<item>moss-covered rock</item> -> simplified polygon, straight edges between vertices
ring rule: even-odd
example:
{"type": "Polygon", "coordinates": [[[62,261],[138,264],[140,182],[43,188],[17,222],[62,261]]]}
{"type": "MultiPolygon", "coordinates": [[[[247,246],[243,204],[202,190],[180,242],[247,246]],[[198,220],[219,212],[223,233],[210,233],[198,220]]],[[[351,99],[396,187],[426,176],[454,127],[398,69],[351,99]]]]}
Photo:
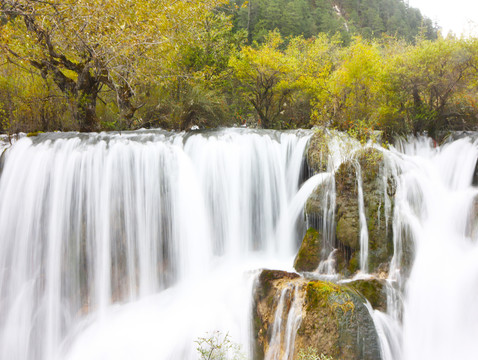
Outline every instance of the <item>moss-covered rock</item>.
{"type": "MultiPolygon", "coordinates": [[[[369,241],[368,248],[368,272],[375,273],[386,270],[393,254],[392,223],[390,218],[393,211],[393,200],[396,190],[395,178],[385,173],[383,152],[375,148],[366,147],[356,152],[354,158],[343,162],[335,173],[335,179],[321,184],[310,196],[306,203],[305,210],[308,226],[321,230],[324,222],[324,217],[326,214],[329,227],[335,226],[335,239],[328,240],[326,244],[321,244],[322,248],[336,248],[335,257],[337,271],[343,275],[348,276],[360,270],[360,224],[358,182],[360,173],[360,180],[362,184],[364,208],[369,241]],[[330,195],[335,187],[335,208],[327,209],[333,201],[330,195]],[[336,224],[331,224],[333,218],[336,224]]],[[[330,153],[329,145],[330,135],[324,130],[319,130],[311,137],[307,154],[307,161],[311,170],[315,173],[327,170],[330,153]]]]}
{"type": "Polygon", "coordinates": [[[368,267],[370,272],[376,272],[385,268],[393,255],[393,245],[391,223],[386,221],[385,196],[393,196],[395,192],[395,182],[389,178],[385,179],[386,183],[384,185],[383,166],[383,152],[373,148],[365,148],[358,152],[355,159],[342,163],[335,175],[336,187],[336,231],[337,247],[342,254],[338,254],[338,270],[347,275],[359,269],[360,233],[360,223],[358,191],[358,181],[357,174],[361,175],[365,216],[367,225],[369,244],[368,267]],[[386,189],[387,194],[383,194],[386,189]]]}
{"type": "Polygon", "coordinates": [[[369,301],[373,308],[385,312],[387,308],[387,300],[386,285],[385,280],[373,278],[371,279],[365,279],[355,280],[347,283],[348,286],[357,291],[369,301]]]}
{"type": "Polygon", "coordinates": [[[307,155],[307,163],[310,169],[314,174],[327,171],[329,158],[330,154],[328,144],[330,140],[330,136],[328,132],[324,129],[317,129],[309,141],[307,155]]]}
{"type": "Polygon", "coordinates": [[[340,165],[335,175],[336,201],[336,214],[335,218],[336,222],[336,246],[338,250],[336,257],[337,271],[346,276],[355,273],[359,268],[359,260],[358,256],[360,249],[360,231],[359,210],[356,169],[356,164],[352,161],[346,161],[340,165]]]}
{"type": "Polygon", "coordinates": [[[297,334],[296,343],[296,349],[311,347],[317,348],[319,352],[337,359],[381,359],[378,337],[370,314],[364,305],[360,296],[348,287],[327,282],[313,281],[306,284],[305,305],[306,313],[297,334]]]}
{"type": "Polygon", "coordinates": [[[303,272],[311,272],[317,269],[320,261],[321,243],[321,234],[317,230],[313,228],[309,228],[306,233],[304,237],[301,245],[294,262],[294,267],[296,271],[303,272]]]}
{"type": "Polygon", "coordinates": [[[377,149],[371,148],[367,148],[359,153],[358,160],[361,170],[363,185],[365,215],[367,220],[367,224],[369,239],[369,271],[376,272],[387,266],[393,255],[393,242],[392,221],[387,222],[386,219],[384,200],[385,196],[394,196],[396,184],[393,177],[388,177],[384,184],[383,171],[383,153],[377,149]],[[383,194],[385,190],[388,194],[383,194]]]}
{"type": "Polygon", "coordinates": [[[300,296],[302,300],[302,320],[295,339],[295,359],[300,349],[316,348],[319,353],[338,359],[381,359],[378,338],[371,316],[364,304],[362,296],[355,290],[347,286],[321,281],[308,281],[293,274],[276,271],[265,271],[259,276],[254,295],[255,302],[254,311],[254,328],[256,344],[254,354],[254,359],[263,359],[271,340],[271,330],[279,300],[281,294],[286,287],[299,289],[298,295],[291,291],[286,300],[284,317],[290,307],[294,296],[300,296]]]}

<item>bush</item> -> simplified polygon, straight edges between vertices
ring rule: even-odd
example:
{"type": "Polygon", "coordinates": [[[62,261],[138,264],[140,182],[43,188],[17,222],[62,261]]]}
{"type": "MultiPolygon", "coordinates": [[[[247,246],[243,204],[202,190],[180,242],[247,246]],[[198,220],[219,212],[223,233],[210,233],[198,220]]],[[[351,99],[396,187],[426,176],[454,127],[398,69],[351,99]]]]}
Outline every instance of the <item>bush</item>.
{"type": "Polygon", "coordinates": [[[200,360],[224,360],[228,359],[235,360],[244,360],[245,358],[242,353],[239,345],[231,341],[228,333],[224,335],[219,331],[215,331],[211,334],[208,334],[208,336],[199,338],[196,342],[197,344],[197,350],[200,355],[200,360]]]}

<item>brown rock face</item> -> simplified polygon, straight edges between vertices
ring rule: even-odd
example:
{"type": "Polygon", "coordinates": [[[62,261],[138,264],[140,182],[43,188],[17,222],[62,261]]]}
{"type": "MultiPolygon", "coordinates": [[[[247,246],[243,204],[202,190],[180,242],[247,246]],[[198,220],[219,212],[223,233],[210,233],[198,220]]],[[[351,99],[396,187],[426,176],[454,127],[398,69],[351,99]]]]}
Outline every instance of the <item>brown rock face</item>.
{"type": "MultiPolygon", "coordinates": [[[[346,277],[355,273],[360,267],[360,223],[358,181],[362,182],[363,199],[369,242],[368,268],[370,273],[374,273],[386,270],[393,254],[393,240],[392,221],[387,221],[386,215],[385,196],[390,200],[390,216],[393,206],[393,197],[395,193],[395,182],[393,178],[384,172],[383,153],[373,148],[365,148],[357,152],[355,158],[342,163],[335,174],[335,209],[331,210],[335,213],[335,223],[328,226],[335,226],[335,237],[333,247],[337,249],[336,256],[336,263],[337,271],[346,277]]],[[[309,222],[316,228],[320,227],[327,206],[326,193],[331,191],[330,184],[324,183],[315,190],[306,203],[306,214],[308,219],[313,219],[309,222]]],[[[317,151],[329,151],[327,146],[309,146],[308,158],[319,159],[324,158],[312,152],[317,151]]],[[[321,170],[317,161],[313,162],[308,161],[315,166],[314,171],[321,170]]],[[[320,141],[313,137],[312,140],[321,144],[326,140],[322,137],[320,141]]],[[[324,245],[319,242],[319,247],[324,245]]]]}
{"type": "MultiPolygon", "coordinates": [[[[335,359],[368,359],[372,360],[381,359],[377,334],[371,316],[363,303],[364,299],[355,291],[347,286],[321,281],[310,281],[293,274],[278,271],[264,270],[259,277],[256,286],[254,297],[255,303],[253,316],[255,337],[255,346],[254,359],[259,360],[264,358],[271,346],[272,330],[279,302],[282,296],[282,330],[284,335],[289,312],[294,304],[299,304],[302,317],[294,343],[294,359],[299,351],[311,347],[317,349],[318,353],[331,356],[335,359]]],[[[278,351],[281,355],[286,347],[283,343],[278,351]]]]}

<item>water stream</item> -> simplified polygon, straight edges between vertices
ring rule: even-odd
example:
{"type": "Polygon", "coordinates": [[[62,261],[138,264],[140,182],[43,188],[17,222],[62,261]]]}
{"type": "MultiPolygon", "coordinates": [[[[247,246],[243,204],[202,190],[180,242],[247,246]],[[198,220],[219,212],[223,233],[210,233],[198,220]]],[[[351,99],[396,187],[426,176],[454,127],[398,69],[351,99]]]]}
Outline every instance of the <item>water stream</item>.
{"type": "MultiPolygon", "coordinates": [[[[292,270],[293,260],[308,223],[321,228],[326,246],[318,272],[334,278],[334,222],[335,196],[334,173],[345,159],[352,157],[359,144],[337,135],[329,141],[328,171],[305,180],[304,154],[311,131],[276,132],[241,129],[225,129],[208,132],[170,133],[158,130],[107,134],[43,134],[34,138],[22,137],[11,146],[3,143],[0,185],[0,359],[24,360],[197,359],[195,340],[215,330],[230,334],[231,340],[240,344],[246,357],[251,358],[251,294],[258,268],[292,270]],[[321,219],[303,219],[303,208],[308,196],[320,183],[328,189],[324,193],[325,210],[321,219]]],[[[393,224],[394,252],[387,279],[387,314],[371,309],[385,360],[442,359],[474,359],[478,353],[478,291],[477,190],[471,183],[478,155],[478,144],[470,137],[464,137],[437,148],[426,138],[403,140],[390,149],[380,149],[386,158],[383,172],[385,221],[393,224]],[[396,194],[387,195],[387,181],[396,181],[396,194]]],[[[293,359],[295,334],[300,323],[302,302],[295,287],[286,287],[277,299],[273,338],[267,359],[293,359]]],[[[367,238],[363,188],[360,179],[357,184],[361,229],[361,275],[367,275],[367,238]]]]}
{"type": "Polygon", "coordinates": [[[0,186],[0,349],[0,358],[20,360],[33,359],[197,359],[194,341],[210,332],[219,330],[230,335],[232,341],[242,344],[244,352],[250,357],[250,313],[252,286],[256,270],[263,267],[291,269],[294,254],[299,244],[303,203],[322,178],[318,177],[309,180],[299,193],[303,163],[303,156],[310,132],[273,132],[230,129],[205,133],[175,134],[159,131],[145,131],[117,134],[48,134],[18,140],[5,154],[0,186]]]}

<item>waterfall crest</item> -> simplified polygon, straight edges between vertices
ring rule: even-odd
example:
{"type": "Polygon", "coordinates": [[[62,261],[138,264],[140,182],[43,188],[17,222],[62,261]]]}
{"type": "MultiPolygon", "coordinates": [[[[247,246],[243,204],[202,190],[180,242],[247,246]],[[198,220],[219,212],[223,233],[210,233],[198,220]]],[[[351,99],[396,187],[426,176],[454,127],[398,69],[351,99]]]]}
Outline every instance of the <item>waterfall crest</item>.
{"type": "Polygon", "coordinates": [[[279,240],[277,233],[279,218],[288,218],[289,206],[299,188],[304,151],[310,132],[284,132],[237,130],[230,129],[204,133],[175,134],[159,131],[144,131],[110,135],[45,134],[34,138],[22,138],[7,150],[0,185],[0,230],[2,234],[0,245],[0,358],[5,359],[130,359],[137,348],[143,359],[195,358],[194,340],[209,331],[219,330],[230,333],[232,339],[248,347],[250,298],[253,274],[248,270],[266,266],[290,268],[297,242],[295,219],[281,223],[282,235],[279,240]]]}
{"type": "Polygon", "coordinates": [[[173,133],[157,130],[107,134],[43,134],[35,138],[22,137],[11,146],[2,142],[0,193],[0,358],[17,360],[196,359],[195,340],[215,330],[229,335],[231,340],[240,344],[246,357],[252,358],[252,295],[259,269],[293,271],[294,257],[307,227],[315,227],[320,235],[317,270],[298,274],[276,272],[279,294],[272,294],[274,314],[267,319],[272,327],[265,359],[293,359],[296,342],[306,343],[298,327],[310,328],[304,292],[322,288],[318,296],[332,296],[327,304],[334,309],[333,296],[347,305],[352,297],[356,305],[363,299],[347,286],[371,279],[384,286],[386,304],[378,309],[363,300],[373,321],[372,329],[366,327],[367,334],[378,333],[380,352],[383,360],[472,358],[477,354],[478,314],[474,301],[478,294],[473,284],[478,276],[478,189],[472,185],[478,156],[478,144],[471,136],[449,141],[439,147],[428,138],[409,138],[388,149],[368,144],[365,149],[340,133],[328,136],[328,153],[318,173],[307,179],[304,157],[312,131],[262,131],[243,129],[224,129],[205,132],[173,133]],[[305,285],[316,279],[342,281],[339,285],[305,285]],[[364,165],[368,158],[375,162],[373,175],[364,165]]]}

